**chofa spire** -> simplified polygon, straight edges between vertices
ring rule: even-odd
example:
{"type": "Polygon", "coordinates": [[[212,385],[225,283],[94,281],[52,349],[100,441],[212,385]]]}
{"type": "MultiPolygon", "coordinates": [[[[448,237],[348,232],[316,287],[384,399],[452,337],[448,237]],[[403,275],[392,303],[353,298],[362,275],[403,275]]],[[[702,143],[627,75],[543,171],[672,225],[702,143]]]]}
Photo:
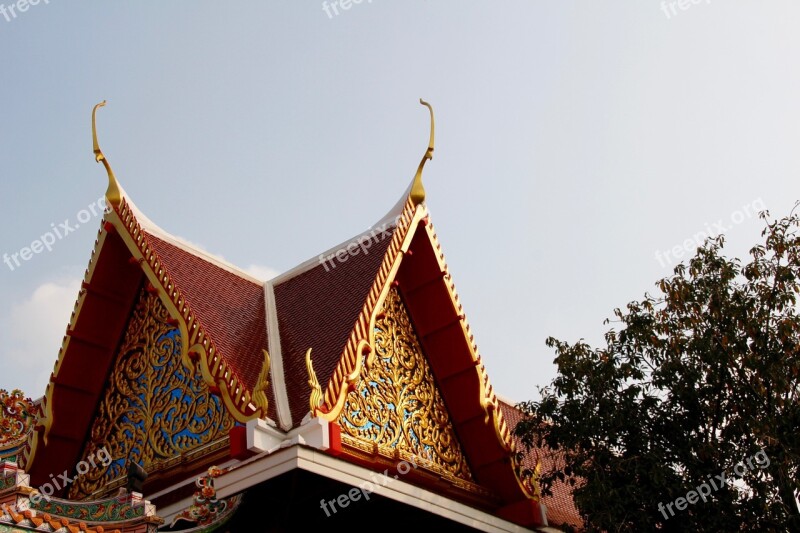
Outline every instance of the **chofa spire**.
{"type": "Polygon", "coordinates": [[[99,146],[96,125],[96,115],[97,109],[106,105],[105,100],[94,106],[92,113],[92,124],[93,146],[93,150],[96,162],[102,162],[107,172],[109,181],[106,197],[109,203],[114,206],[118,206],[121,201],[121,193],[115,176],[107,160],[99,146]]]}
{"type": "Polygon", "coordinates": [[[434,118],[434,113],[430,104],[421,99],[420,98],[420,103],[429,108],[431,120],[430,133],[430,138],[428,147],[419,165],[410,193],[410,197],[415,206],[419,204],[425,199],[425,191],[422,182],[422,174],[424,166],[428,159],[432,159],[434,148],[435,129],[434,118]]]}

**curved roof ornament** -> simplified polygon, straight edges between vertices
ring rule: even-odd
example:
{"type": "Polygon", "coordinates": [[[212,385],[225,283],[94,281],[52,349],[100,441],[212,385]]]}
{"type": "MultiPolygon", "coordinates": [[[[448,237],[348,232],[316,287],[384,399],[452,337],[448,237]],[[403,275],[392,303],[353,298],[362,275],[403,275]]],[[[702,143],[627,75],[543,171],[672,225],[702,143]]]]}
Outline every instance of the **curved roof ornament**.
{"type": "Polygon", "coordinates": [[[313,368],[313,363],[311,358],[312,348],[309,348],[306,355],[306,364],[309,377],[308,382],[307,382],[311,389],[309,400],[309,404],[311,415],[312,417],[316,416],[317,409],[323,404],[323,395],[319,381],[313,368]]]}
{"type": "Polygon", "coordinates": [[[257,408],[261,410],[260,417],[263,418],[267,418],[268,408],[268,404],[267,389],[269,385],[268,379],[271,365],[271,359],[267,350],[262,349],[264,360],[261,371],[252,394],[252,399],[257,408]]]}
{"type": "Polygon", "coordinates": [[[121,201],[121,195],[119,187],[113,171],[99,146],[97,135],[96,122],[96,115],[97,109],[106,105],[105,100],[94,106],[92,113],[92,124],[93,150],[96,162],[102,162],[108,174],[109,184],[106,193],[106,197],[109,203],[114,206],[118,206],[121,201]]]}
{"type": "Polygon", "coordinates": [[[431,105],[420,98],[420,103],[428,108],[430,112],[431,123],[430,130],[430,138],[428,147],[419,165],[410,193],[410,197],[414,205],[418,205],[425,200],[425,191],[422,182],[422,174],[425,163],[432,158],[434,149],[435,128],[434,113],[431,105]]]}

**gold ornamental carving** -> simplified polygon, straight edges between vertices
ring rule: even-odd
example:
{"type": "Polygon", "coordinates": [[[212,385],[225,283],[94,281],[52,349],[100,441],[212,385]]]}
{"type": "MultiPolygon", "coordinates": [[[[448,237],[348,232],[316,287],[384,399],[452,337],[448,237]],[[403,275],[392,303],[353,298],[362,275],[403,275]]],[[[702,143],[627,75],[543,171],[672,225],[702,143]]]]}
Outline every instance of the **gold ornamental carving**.
{"type": "Polygon", "coordinates": [[[397,290],[392,288],[384,301],[383,316],[377,320],[375,329],[376,349],[371,364],[363,366],[357,386],[348,395],[338,421],[344,435],[377,445],[378,449],[392,449],[425,458],[424,467],[445,472],[460,479],[473,480],[468,465],[449,418],[448,412],[414,331],[407,311],[397,290]]]}
{"type": "Polygon", "coordinates": [[[307,383],[311,389],[309,400],[310,413],[314,416],[316,415],[316,411],[323,402],[323,396],[320,384],[313,368],[313,362],[311,358],[312,349],[310,347],[306,354],[306,365],[309,378],[307,383]]]}
{"type": "Polygon", "coordinates": [[[0,388],[0,461],[12,461],[21,462],[24,446],[34,427],[40,413],[39,406],[17,389],[10,392],[0,388]]]}
{"type": "Polygon", "coordinates": [[[188,368],[181,358],[181,339],[179,330],[157,295],[143,289],[140,293],[95,418],[84,454],[87,458],[103,448],[112,459],[106,466],[98,464],[76,478],[69,491],[69,498],[80,499],[96,496],[114,486],[127,472],[128,465],[133,462],[142,466],[149,473],[181,461],[181,457],[226,437],[235,423],[225,410],[220,397],[212,395],[202,377],[199,367],[188,368]]]}

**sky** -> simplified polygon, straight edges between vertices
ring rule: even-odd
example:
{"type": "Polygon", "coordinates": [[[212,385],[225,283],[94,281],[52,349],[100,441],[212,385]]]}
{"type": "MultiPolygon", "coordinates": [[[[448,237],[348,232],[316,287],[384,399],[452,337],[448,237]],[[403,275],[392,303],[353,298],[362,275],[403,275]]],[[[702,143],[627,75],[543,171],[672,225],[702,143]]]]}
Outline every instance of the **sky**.
{"type": "Polygon", "coordinates": [[[800,68],[800,5],[795,1],[538,1],[410,0],[316,1],[126,1],[42,0],[22,11],[12,0],[0,0],[0,250],[9,263],[0,264],[0,388],[21,388],[32,398],[44,394],[101,222],[89,209],[105,194],[106,174],[92,156],[90,116],[94,103],[109,101],[98,117],[101,145],[125,190],[141,210],[162,228],[267,279],[373,226],[405,193],[428,142],[429,115],[418,99],[430,101],[436,113],[436,150],[424,173],[428,207],[494,390],[513,402],[531,399],[557,374],[547,337],[600,345],[614,309],[643,296],[681,260],[689,259],[704,234],[725,233],[727,254],[744,258],[764,227],[755,213],[765,209],[780,218],[800,199],[800,68]],[[61,238],[16,264],[9,258],[56,228],[61,238]]]}

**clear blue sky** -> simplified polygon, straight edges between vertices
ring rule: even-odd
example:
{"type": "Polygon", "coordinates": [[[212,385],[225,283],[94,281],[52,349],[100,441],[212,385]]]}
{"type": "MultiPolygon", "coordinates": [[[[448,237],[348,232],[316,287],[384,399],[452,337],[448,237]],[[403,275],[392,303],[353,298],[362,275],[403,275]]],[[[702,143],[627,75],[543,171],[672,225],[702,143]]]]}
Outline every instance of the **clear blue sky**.
{"type": "MultiPolygon", "coordinates": [[[[162,227],[240,266],[262,272],[283,271],[356,234],[381,218],[406,189],[427,143],[428,114],[417,102],[422,96],[434,105],[437,119],[437,150],[425,173],[429,208],[495,390],[513,400],[529,399],[556,374],[546,337],[600,342],[613,309],[654,289],[653,282],[669,273],[675,256],[694,235],[721,222],[727,231],[729,253],[742,257],[757,238],[762,223],[744,211],[765,207],[782,216],[800,196],[800,68],[800,3],[704,0],[683,10],[658,1],[588,2],[365,0],[329,17],[320,1],[192,1],[148,2],[43,0],[0,22],[0,254],[16,252],[97,200],[105,190],[105,173],[91,155],[90,112],[95,102],[109,100],[99,119],[102,146],[126,190],[142,210],[162,227]]],[[[99,219],[93,219],[13,270],[0,263],[0,328],[1,388],[20,386],[32,397],[42,395],[94,243],[99,219]]]]}

